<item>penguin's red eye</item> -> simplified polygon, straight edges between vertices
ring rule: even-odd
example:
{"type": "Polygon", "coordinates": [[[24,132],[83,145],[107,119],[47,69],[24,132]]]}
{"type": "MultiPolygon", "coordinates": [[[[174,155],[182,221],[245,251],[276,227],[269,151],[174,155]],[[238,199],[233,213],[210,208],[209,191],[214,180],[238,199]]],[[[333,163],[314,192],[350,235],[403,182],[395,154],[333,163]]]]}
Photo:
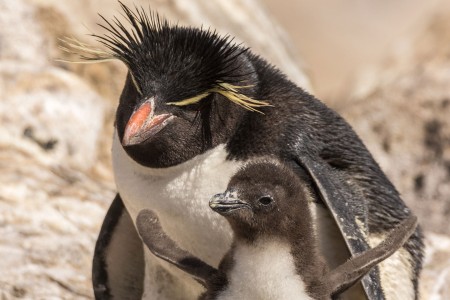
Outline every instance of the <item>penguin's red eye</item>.
{"type": "Polygon", "coordinates": [[[265,197],[261,197],[259,200],[259,204],[260,203],[263,205],[268,205],[272,203],[273,201],[272,197],[268,196],[263,196],[265,197]]]}

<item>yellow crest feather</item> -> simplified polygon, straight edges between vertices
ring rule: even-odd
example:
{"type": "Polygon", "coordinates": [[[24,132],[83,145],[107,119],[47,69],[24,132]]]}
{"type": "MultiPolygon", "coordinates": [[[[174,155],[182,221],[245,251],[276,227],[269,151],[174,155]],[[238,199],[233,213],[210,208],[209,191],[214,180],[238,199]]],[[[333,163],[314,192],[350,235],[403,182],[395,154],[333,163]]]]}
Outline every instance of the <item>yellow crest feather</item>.
{"type": "MultiPolygon", "coordinates": [[[[72,37],[67,37],[63,39],[58,39],[64,44],[59,46],[60,49],[70,54],[74,54],[78,55],[81,61],[76,61],[60,59],[56,60],[68,63],[82,64],[86,64],[111,61],[119,59],[115,55],[111,53],[106,50],[95,48],[76,39],[72,37]]],[[[130,71],[131,79],[139,94],[143,94],[141,89],[136,80],[134,74],[130,71]]]]}
{"type": "MultiPolygon", "coordinates": [[[[273,105],[266,101],[253,99],[239,92],[239,89],[248,88],[253,86],[238,86],[223,82],[218,82],[215,87],[208,90],[196,96],[179,101],[166,103],[168,105],[185,106],[197,103],[212,93],[217,93],[222,95],[234,103],[250,111],[257,112],[263,114],[258,108],[261,107],[268,107],[273,105]]],[[[94,48],[74,38],[61,39],[61,41],[68,47],[60,46],[62,50],[72,54],[77,54],[83,61],[70,61],[60,60],[62,61],[74,63],[88,63],[103,62],[118,59],[114,54],[106,50],[94,48]]],[[[143,94],[133,75],[131,73],[132,80],[139,93],[143,94]]]]}
{"type": "Polygon", "coordinates": [[[113,54],[105,50],[95,48],[76,39],[76,38],[67,37],[59,40],[64,44],[58,47],[65,52],[78,55],[82,61],[75,61],[59,60],[62,61],[74,63],[92,63],[109,61],[117,59],[113,54]]]}
{"type": "Polygon", "coordinates": [[[242,107],[248,110],[263,114],[265,114],[256,108],[263,107],[274,106],[266,101],[253,99],[243,94],[238,92],[239,89],[251,87],[252,86],[237,86],[222,82],[217,84],[217,87],[208,90],[204,93],[197,95],[197,96],[180,101],[167,103],[168,105],[185,106],[196,103],[200,101],[212,93],[218,93],[224,96],[229,100],[242,107]]]}
{"type": "Polygon", "coordinates": [[[212,93],[208,92],[205,92],[194,97],[186,99],[181,101],[165,103],[168,105],[183,106],[185,106],[196,103],[200,101],[212,93]]]}

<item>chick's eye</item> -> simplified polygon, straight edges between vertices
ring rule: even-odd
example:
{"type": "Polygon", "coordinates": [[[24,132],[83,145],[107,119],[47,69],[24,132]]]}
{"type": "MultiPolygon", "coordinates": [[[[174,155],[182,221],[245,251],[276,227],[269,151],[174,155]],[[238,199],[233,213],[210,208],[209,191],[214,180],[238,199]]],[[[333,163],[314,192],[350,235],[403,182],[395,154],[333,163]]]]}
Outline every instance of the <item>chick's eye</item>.
{"type": "Polygon", "coordinates": [[[264,205],[268,205],[272,203],[273,201],[272,197],[268,196],[263,196],[265,197],[262,197],[258,200],[260,204],[264,205]]]}

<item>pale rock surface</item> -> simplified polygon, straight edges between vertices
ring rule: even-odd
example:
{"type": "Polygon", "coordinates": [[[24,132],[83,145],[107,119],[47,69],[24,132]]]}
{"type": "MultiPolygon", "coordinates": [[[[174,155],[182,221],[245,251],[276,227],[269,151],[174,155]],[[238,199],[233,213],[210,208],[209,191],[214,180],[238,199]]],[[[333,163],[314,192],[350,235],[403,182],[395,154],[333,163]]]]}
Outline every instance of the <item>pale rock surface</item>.
{"type": "MultiPolygon", "coordinates": [[[[57,61],[54,58],[77,59],[58,50],[58,38],[73,36],[91,42],[84,34],[89,31],[102,32],[94,23],[101,21],[95,13],[100,12],[107,18],[118,14],[118,3],[108,0],[59,1],[55,0],[0,0],[0,258],[0,299],[80,299],[93,297],[90,279],[92,252],[98,232],[106,210],[114,196],[114,186],[110,166],[110,147],[115,107],[125,76],[126,69],[118,62],[90,65],[68,64],[57,61]]],[[[430,76],[424,77],[412,67],[393,68],[388,75],[378,73],[372,76],[378,81],[361,90],[374,91],[354,97],[355,108],[341,107],[394,182],[406,196],[411,193],[414,200],[416,194],[410,180],[422,171],[425,179],[422,189],[423,199],[435,194],[432,203],[443,207],[449,202],[438,200],[446,195],[445,171],[439,162],[447,159],[448,146],[433,148],[425,158],[418,158],[415,148],[422,144],[425,133],[409,134],[402,139],[391,138],[390,151],[384,151],[384,137],[397,135],[379,135],[364,119],[394,118],[387,109],[392,105],[389,101],[377,107],[378,113],[374,115],[362,108],[373,103],[362,101],[386,92],[388,100],[393,95],[415,95],[418,79],[426,78],[421,86],[421,94],[433,99],[447,97],[448,55],[441,54],[442,59],[425,68],[430,76]],[[398,86],[393,78],[404,78],[400,87],[405,87],[406,91],[389,92],[398,86]],[[424,162],[436,167],[427,171],[424,162]]],[[[310,90],[308,79],[301,70],[286,36],[256,0],[236,1],[191,1],[185,0],[163,1],[153,0],[150,6],[170,19],[186,24],[211,26],[224,33],[228,32],[283,69],[293,81],[310,90]]],[[[423,299],[449,299],[450,240],[447,236],[427,233],[428,248],[422,287],[423,299]]],[[[428,131],[447,136],[445,110],[437,100],[428,106],[435,108],[398,124],[382,122],[384,132],[407,132],[411,124],[424,120],[438,120],[430,125],[428,131]]],[[[448,228],[443,227],[445,216],[442,212],[417,206],[416,202],[405,198],[419,215],[427,230],[449,234],[448,228]]],[[[439,24],[435,39],[425,32],[423,36],[431,50],[441,39],[439,24]]],[[[410,54],[410,60],[401,66],[417,65],[414,61],[422,59],[410,54]]],[[[429,137],[427,144],[440,145],[441,138],[429,137]]],[[[147,6],[148,1],[136,0],[136,4],[147,6]]]]}
{"type": "Polygon", "coordinates": [[[367,74],[354,91],[354,95],[350,100],[338,105],[338,109],[349,121],[364,141],[383,169],[401,193],[404,200],[419,217],[419,222],[425,230],[427,249],[421,287],[422,298],[437,300],[450,299],[450,228],[449,224],[450,212],[450,42],[450,6],[448,2],[429,18],[426,26],[411,39],[400,39],[395,45],[392,52],[378,69],[367,74]]]}
{"type": "Polygon", "coordinates": [[[300,55],[308,67],[310,78],[314,85],[314,91],[319,98],[324,100],[330,105],[340,105],[353,90],[355,86],[355,79],[359,77],[361,69],[379,66],[391,48],[392,43],[401,38],[415,36],[416,32],[421,30],[436,10],[440,10],[445,2],[449,0],[395,0],[387,1],[321,0],[262,0],[268,7],[273,15],[287,31],[296,47],[295,52],[300,55]]]}
{"type": "Polygon", "coordinates": [[[450,42],[450,9],[435,14],[423,31],[415,39],[400,42],[391,56],[387,58],[381,70],[370,75],[371,81],[366,81],[351,100],[338,108],[350,122],[363,139],[382,167],[401,193],[408,204],[419,216],[420,223],[428,230],[446,234],[450,233],[449,219],[450,215],[450,42]]]}
{"type": "Polygon", "coordinates": [[[37,9],[23,1],[0,1],[0,175],[0,295],[0,299],[76,299],[93,297],[90,279],[91,259],[98,230],[105,213],[108,203],[113,196],[113,183],[93,174],[101,172],[101,166],[96,167],[100,133],[104,125],[105,101],[75,74],[54,66],[48,45],[48,37],[35,19],[37,9]]]}
{"type": "Polygon", "coordinates": [[[450,299],[450,238],[447,236],[437,234],[429,233],[428,232],[426,242],[426,255],[424,263],[424,269],[422,275],[421,293],[422,299],[437,300],[443,300],[450,299]]]}

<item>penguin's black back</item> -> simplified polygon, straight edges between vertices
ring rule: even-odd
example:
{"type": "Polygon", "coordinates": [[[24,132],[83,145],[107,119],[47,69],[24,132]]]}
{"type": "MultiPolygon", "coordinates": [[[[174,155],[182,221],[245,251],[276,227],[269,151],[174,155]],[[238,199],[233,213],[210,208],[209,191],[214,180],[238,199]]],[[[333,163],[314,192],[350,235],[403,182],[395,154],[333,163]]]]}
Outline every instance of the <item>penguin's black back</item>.
{"type": "MultiPolygon", "coordinates": [[[[227,145],[230,158],[243,159],[258,155],[274,155],[291,166],[298,153],[306,153],[314,157],[319,157],[328,163],[333,169],[337,171],[345,184],[350,185],[350,190],[362,199],[367,201],[360,206],[367,207],[367,213],[362,216],[367,219],[370,234],[383,233],[392,228],[405,218],[410,215],[410,211],[403,201],[395,188],[383,172],[363,143],[348,123],[334,111],[287,79],[282,73],[259,57],[250,53],[246,53],[255,69],[258,84],[255,90],[255,98],[269,101],[274,107],[262,108],[263,116],[248,112],[244,117],[240,126],[227,145]]],[[[414,287],[417,291],[418,285],[417,278],[421,268],[423,256],[422,230],[418,228],[405,247],[414,259],[414,287]]]]}

